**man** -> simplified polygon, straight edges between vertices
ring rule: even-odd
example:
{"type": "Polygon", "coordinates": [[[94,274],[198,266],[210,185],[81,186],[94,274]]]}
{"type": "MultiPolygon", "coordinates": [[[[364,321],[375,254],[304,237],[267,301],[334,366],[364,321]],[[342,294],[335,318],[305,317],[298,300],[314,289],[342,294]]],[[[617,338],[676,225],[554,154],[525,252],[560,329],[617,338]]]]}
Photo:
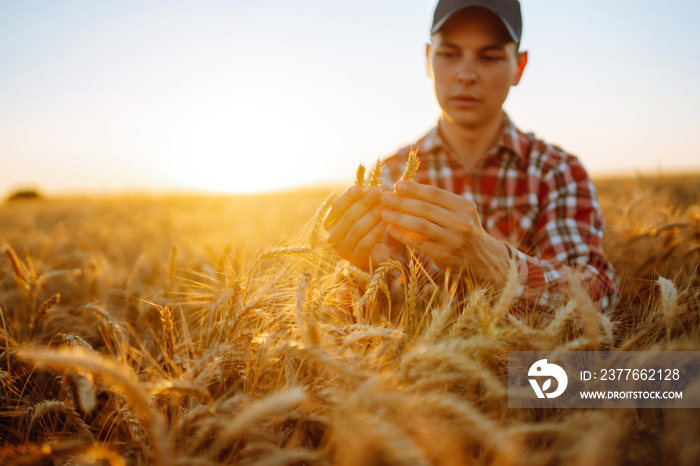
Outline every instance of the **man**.
{"type": "Polygon", "coordinates": [[[382,173],[384,191],[376,187],[365,191],[356,185],[340,196],[326,219],[329,243],[343,258],[366,271],[390,258],[401,258],[402,245],[429,259],[437,268],[468,275],[481,284],[505,283],[511,261],[516,261],[519,278],[518,299],[531,305],[552,306],[569,286],[569,277],[575,273],[598,308],[604,311],[612,305],[617,293],[617,276],[601,250],[603,221],[593,185],[577,158],[516,128],[502,109],[511,86],[517,86],[527,65],[528,53],[518,51],[523,24],[518,0],[440,0],[436,6],[430,41],[426,48],[427,67],[442,112],[437,126],[415,144],[421,164],[414,182],[399,181],[410,147],[403,149],[387,160],[382,173]]]}

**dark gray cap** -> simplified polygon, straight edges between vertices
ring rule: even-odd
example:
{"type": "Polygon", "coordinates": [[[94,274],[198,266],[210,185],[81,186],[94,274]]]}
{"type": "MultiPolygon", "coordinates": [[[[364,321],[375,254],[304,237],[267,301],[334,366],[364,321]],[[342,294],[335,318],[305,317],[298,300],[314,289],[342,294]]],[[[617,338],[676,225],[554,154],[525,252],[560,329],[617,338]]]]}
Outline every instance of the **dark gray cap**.
{"type": "Polygon", "coordinates": [[[511,36],[516,43],[520,43],[522,31],[522,20],[520,4],[518,0],[439,0],[435,9],[433,21],[431,29],[431,35],[436,34],[446,21],[457,12],[468,7],[482,7],[496,14],[502,21],[511,36]]]}

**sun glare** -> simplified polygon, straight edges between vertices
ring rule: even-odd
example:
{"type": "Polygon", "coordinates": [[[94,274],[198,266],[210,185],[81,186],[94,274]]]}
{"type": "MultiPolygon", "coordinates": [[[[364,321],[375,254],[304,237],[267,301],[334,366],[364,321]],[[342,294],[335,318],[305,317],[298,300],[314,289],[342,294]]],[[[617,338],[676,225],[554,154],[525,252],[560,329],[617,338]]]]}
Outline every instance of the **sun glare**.
{"type": "Polygon", "coordinates": [[[162,132],[171,134],[163,145],[161,165],[166,175],[175,186],[190,190],[223,193],[240,193],[276,190],[311,183],[318,179],[319,173],[313,169],[321,156],[316,145],[303,144],[314,127],[314,133],[322,124],[319,113],[307,97],[303,102],[299,95],[273,96],[265,97],[263,89],[250,89],[246,96],[234,95],[224,96],[199,104],[191,112],[175,117],[162,132]]]}

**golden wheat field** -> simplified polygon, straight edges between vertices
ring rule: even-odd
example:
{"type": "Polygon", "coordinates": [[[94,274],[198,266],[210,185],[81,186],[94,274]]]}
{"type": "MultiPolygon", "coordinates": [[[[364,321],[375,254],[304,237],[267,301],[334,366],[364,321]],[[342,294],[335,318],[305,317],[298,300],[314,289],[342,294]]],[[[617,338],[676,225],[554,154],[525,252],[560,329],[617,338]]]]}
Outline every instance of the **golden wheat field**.
{"type": "Polygon", "coordinates": [[[451,285],[432,282],[414,263],[404,270],[406,303],[401,310],[387,310],[383,277],[391,263],[367,277],[346,266],[324,245],[321,219],[327,210],[328,189],[243,197],[221,196],[140,196],[80,197],[8,202],[0,206],[0,384],[0,464],[313,465],[617,465],[698,464],[700,456],[700,416],[697,409],[511,409],[507,407],[507,351],[564,350],[700,350],[700,207],[696,177],[597,181],[607,226],[604,248],[621,277],[621,301],[610,316],[602,316],[575,294],[553,313],[542,311],[520,320],[509,313],[513,286],[456,293],[451,285]]]}

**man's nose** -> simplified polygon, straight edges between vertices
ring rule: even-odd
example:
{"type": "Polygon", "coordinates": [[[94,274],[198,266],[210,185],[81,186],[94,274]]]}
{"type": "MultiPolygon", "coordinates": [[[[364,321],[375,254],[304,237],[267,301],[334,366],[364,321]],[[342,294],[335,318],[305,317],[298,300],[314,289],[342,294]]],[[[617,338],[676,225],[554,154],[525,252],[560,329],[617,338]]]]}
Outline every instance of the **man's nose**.
{"type": "Polygon", "coordinates": [[[459,68],[457,77],[459,81],[466,82],[472,82],[476,81],[476,70],[474,62],[470,58],[466,58],[461,61],[459,68]]]}

